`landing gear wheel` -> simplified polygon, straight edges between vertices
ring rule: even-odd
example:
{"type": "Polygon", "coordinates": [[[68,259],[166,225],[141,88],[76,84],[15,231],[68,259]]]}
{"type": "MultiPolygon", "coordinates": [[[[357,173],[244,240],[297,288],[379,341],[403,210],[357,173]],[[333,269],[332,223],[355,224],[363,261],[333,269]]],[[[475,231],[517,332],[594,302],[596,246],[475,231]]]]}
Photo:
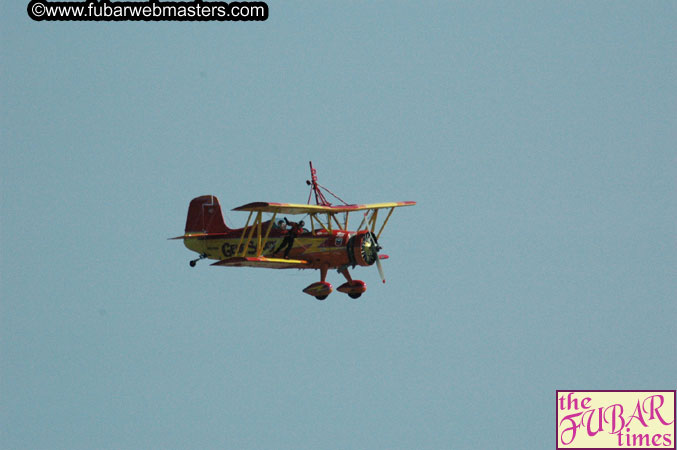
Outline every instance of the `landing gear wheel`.
{"type": "Polygon", "coordinates": [[[351,293],[347,294],[352,298],[355,299],[359,298],[362,294],[360,293],[351,293]]]}
{"type": "Polygon", "coordinates": [[[321,301],[326,299],[329,296],[327,295],[323,295],[321,296],[316,296],[316,299],[321,301]]]}
{"type": "Polygon", "coordinates": [[[197,262],[208,257],[206,253],[202,253],[199,258],[192,260],[189,263],[191,267],[195,267],[197,262]]]}

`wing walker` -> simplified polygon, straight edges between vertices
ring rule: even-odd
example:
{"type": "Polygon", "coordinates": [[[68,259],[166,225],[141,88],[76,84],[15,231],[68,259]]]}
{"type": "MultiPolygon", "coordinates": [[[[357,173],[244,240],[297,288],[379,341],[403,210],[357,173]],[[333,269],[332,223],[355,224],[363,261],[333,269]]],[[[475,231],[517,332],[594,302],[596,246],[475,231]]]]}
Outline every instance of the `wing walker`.
{"type": "Polygon", "coordinates": [[[366,290],[366,285],[363,281],[351,278],[348,268],[376,265],[383,284],[385,279],[381,261],[389,257],[380,253],[379,241],[382,232],[396,208],[415,205],[414,201],[368,204],[360,205],[348,204],[317,182],[317,173],[310,162],[311,179],[306,182],[311,188],[307,204],[296,204],[261,202],[248,203],[232,210],[250,212],[244,228],[232,229],[225,224],[218,199],[212,195],[206,195],[195,198],[190,202],[184,235],[170,239],[181,239],[187,248],[199,254],[199,258],[189,261],[192,268],[202,259],[217,260],[211,265],[226,267],[253,267],[275,269],[319,269],[321,280],[311,284],[302,291],[322,301],[333,292],[333,286],[326,280],[329,269],[335,269],[345,277],[346,281],[336,289],[354,298],[360,297],[366,290]],[[323,189],[343,204],[333,206],[323,194],[323,189]],[[356,231],[348,231],[349,221],[353,217],[360,221],[356,231]],[[308,229],[303,219],[296,222],[288,220],[287,216],[299,216],[308,220],[308,229]],[[264,220],[265,213],[272,214],[271,218],[264,220]],[[314,194],[315,204],[309,204],[314,194]]]}

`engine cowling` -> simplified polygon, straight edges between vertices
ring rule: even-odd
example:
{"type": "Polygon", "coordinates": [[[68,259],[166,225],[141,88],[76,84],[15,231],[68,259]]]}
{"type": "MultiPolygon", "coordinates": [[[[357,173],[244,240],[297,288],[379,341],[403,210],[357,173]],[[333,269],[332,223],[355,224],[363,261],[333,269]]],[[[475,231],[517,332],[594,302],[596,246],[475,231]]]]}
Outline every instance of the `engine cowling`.
{"type": "Polygon", "coordinates": [[[349,260],[351,265],[369,266],[374,264],[378,258],[378,252],[379,248],[374,234],[368,231],[364,231],[353,236],[347,241],[347,251],[349,260]]]}

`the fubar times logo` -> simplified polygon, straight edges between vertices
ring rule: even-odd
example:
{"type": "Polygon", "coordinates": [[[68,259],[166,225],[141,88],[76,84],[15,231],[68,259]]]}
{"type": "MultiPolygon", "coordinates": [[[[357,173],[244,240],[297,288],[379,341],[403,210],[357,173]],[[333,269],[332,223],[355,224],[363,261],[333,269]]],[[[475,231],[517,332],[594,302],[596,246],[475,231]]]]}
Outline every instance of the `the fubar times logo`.
{"type": "Polygon", "coordinates": [[[556,412],[557,450],[572,449],[661,449],[665,450],[676,449],[675,390],[653,391],[602,391],[598,390],[584,391],[556,390],[556,412]]]}

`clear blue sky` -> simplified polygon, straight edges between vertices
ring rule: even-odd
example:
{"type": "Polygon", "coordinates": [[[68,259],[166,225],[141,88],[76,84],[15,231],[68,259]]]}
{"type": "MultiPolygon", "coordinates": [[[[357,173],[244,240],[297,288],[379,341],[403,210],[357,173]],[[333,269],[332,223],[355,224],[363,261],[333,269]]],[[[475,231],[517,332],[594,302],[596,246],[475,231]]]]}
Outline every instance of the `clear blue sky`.
{"type": "MultiPolygon", "coordinates": [[[[676,384],[677,252],[677,5],[673,2],[332,2],[270,2],[270,20],[254,23],[38,23],[28,19],[25,0],[0,5],[1,93],[0,441],[5,449],[326,448],[553,448],[555,389],[674,389],[676,384]],[[187,266],[194,254],[168,238],[182,233],[189,200],[204,193],[218,195],[230,224],[242,227],[246,217],[229,209],[251,201],[306,202],[309,159],[319,169],[320,181],[350,202],[417,200],[418,206],[396,211],[382,237],[388,283],[381,285],[375,267],[354,270],[369,288],[359,301],[336,292],[321,303],[301,292],[319,273],[187,266]]],[[[329,280],[337,286],[342,277],[331,272],[329,280]]]]}

